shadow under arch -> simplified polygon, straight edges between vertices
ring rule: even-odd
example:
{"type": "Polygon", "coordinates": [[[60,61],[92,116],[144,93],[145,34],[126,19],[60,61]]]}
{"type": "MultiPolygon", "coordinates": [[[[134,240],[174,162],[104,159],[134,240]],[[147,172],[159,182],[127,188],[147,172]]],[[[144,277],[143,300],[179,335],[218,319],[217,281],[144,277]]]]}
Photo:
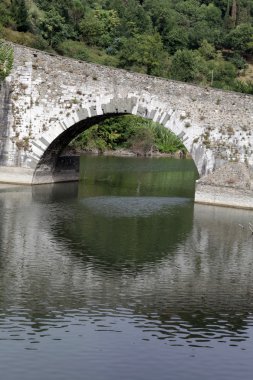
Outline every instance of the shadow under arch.
{"type": "Polygon", "coordinates": [[[39,161],[36,167],[33,178],[33,184],[52,183],[60,182],[64,181],[64,178],[59,177],[56,166],[58,158],[63,151],[69,144],[72,140],[80,134],[94,125],[100,123],[109,118],[114,117],[122,116],[123,113],[116,114],[108,114],[95,116],[84,119],[74,124],[63,132],[56,138],[52,142],[45,151],[39,161]]]}
{"type": "Polygon", "coordinates": [[[112,99],[106,104],[96,104],[86,108],[82,108],[75,110],[70,114],[61,120],[56,121],[49,130],[45,132],[37,141],[33,141],[33,152],[31,156],[34,168],[33,184],[60,182],[65,180],[57,178],[56,169],[56,165],[57,159],[68,144],[78,135],[92,126],[112,117],[119,117],[123,115],[133,115],[152,120],[166,127],[178,137],[192,156],[200,176],[213,169],[212,152],[208,151],[206,147],[196,142],[201,133],[201,129],[197,125],[192,128],[188,128],[189,122],[186,115],[182,110],[169,109],[169,107],[160,108],[151,102],[149,103],[139,99],[133,98],[126,98],[112,99]]]}

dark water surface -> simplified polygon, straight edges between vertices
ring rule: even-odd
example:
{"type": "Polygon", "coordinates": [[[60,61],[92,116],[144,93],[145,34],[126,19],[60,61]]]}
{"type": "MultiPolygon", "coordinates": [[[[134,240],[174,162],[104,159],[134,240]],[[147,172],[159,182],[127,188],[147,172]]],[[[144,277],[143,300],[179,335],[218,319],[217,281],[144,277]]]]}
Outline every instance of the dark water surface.
{"type": "Polygon", "coordinates": [[[252,379],[253,365],[253,239],[247,224],[253,221],[253,212],[193,204],[195,171],[192,162],[187,160],[114,158],[86,157],[81,162],[82,181],[78,184],[67,184],[27,187],[0,188],[0,380],[63,380],[76,379],[99,380],[141,380],[252,379]]]}

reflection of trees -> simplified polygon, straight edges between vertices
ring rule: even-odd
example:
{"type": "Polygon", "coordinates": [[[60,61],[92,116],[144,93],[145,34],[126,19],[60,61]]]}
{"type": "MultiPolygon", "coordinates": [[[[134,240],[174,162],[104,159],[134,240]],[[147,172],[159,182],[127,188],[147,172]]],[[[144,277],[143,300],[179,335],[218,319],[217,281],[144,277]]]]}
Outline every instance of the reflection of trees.
{"type": "MultiPolygon", "coordinates": [[[[67,236],[67,244],[73,255],[76,254],[86,262],[88,256],[92,261],[97,262],[110,269],[120,269],[125,270],[127,266],[139,270],[144,265],[149,262],[153,263],[156,261],[169,254],[173,254],[173,250],[183,236],[184,236],[191,230],[192,216],[192,204],[190,203],[175,205],[165,204],[155,213],[147,216],[135,216],[131,217],[131,213],[125,217],[118,215],[114,216],[111,208],[107,215],[98,211],[104,204],[94,204],[102,199],[98,198],[93,200],[89,198],[85,203],[80,201],[80,210],[75,219],[75,224],[70,224],[68,219],[62,218],[53,232],[56,239],[63,239],[67,236]]],[[[127,201],[132,199],[126,198],[125,210],[135,206],[128,205],[127,201]]],[[[120,198],[120,203],[124,203],[124,198],[120,198]]],[[[113,208],[113,206],[110,202],[107,206],[113,208]]],[[[115,204],[119,199],[115,198],[115,204]]],[[[136,207],[138,207],[138,198],[137,203],[136,207]]]]}
{"type": "Polygon", "coordinates": [[[80,162],[80,177],[81,183],[79,187],[79,197],[99,195],[148,196],[172,196],[193,198],[195,189],[195,181],[197,177],[196,169],[192,160],[171,160],[167,158],[143,159],[139,158],[91,157],[81,157],[80,162]]]}
{"type": "Polygon", "coordinates": [[[51,195],[41,187],[33,189],[33,201],[29,192],[8,194],[0,194],[2,221],[0,231],[1,241],[0,270],[0,308],[8,315],[10,306],[15,305],[21,310],[26,308],[26,318],[31,321],[35,330],[48,329],[52,323],[68,318],[68,310],[87,315],[102,315],[104,310],[110,310],[117,317],[119,307],[128,310],[135,324],[139,326],[138,315],[144,316],[146,328],[154,325],[155,334],[161,338],[181,336],[185,339],[195,339],[190,334],[199,334],[204,340],[209,334],[215,339],[220,339],[222,334],[227,337],[242,335],[243,340],[248,322],[247,317],[253,312],[253,273],[252,238],[247,232],[238,228],[238,223],[245,224],[252,219],[252,213],[242,211],[194,205],[194,222],[190,202],[179,205],[164,205],[146,217],[137,214],[133,217],[116,215],[110,210],[104,214],[100,206],[74,198],[77,188],[71,185],[69,196],[65,195],[65,202],[60,193],[65,184],[51,187],[51,195]]]}

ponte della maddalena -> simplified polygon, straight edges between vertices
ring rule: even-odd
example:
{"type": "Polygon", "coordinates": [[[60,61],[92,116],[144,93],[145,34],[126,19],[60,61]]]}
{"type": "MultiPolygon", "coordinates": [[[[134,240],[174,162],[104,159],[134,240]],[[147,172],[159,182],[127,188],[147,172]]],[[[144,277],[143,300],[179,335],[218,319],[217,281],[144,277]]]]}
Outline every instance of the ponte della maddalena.
{"type": "MultiPolygon", "coordinates": [[[[249,171],[248,183],[242,191],[247,192],[247,208],[253,208],[253,199],[251,195],[251,175],[253,164],[253,96],[192,85],[103,66],[88,63],[54,55],[14,44],[14,66],[9,76],[1,83],[0,100],[0,182],[34,184],[57,182],[55,173],[56,163],[62,152],[72,139],[91,126],[109,117],[131,114],[154,120],[169,129],[180,138],[195,162],[200,178],[216,171],[229,162],[243,164],[249,171]]],[[[214,201],[209,203],[220,203],[214,201]]]]}

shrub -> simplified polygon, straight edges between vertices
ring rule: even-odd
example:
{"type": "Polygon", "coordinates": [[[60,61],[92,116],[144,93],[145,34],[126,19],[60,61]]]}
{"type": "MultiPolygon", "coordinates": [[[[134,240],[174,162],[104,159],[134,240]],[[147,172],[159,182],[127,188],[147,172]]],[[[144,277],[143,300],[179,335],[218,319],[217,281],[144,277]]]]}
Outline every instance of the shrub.
{"type": "Polygon", "coordinates": [[[5,39],[18,44],[27,46],[38,49],[39,50],[48,50],[49,48],[47,41],[46,41],[39,35],[35,35],[31,33],[27,32],[21,32],[10,30],[12,29],[3,28],[3,33],[2,31],[3,36],[5,39]]]}
{"type": "Polygon", "coordinates": [[[68,56],[76,59],[81,60],[87,61],[89,56],[87,49],[84,43],[77,41],[69,40],[65,40],[59,44],[57,48],[57,50],[60,54],[68,56]]]}
{"type": "Polygon", "coordinates": [[[9,74],[11,70],[12,69],[14,56],[13,55],[13,49],[7,44],[3,42],[0,42],[0,80],[2,80],[9,75],[9,74]]]}
{"type": "Polygon", "coordinates": [[[179,139],[179,138],[166,128],[160,124],[131,115],[123,115],[125,116],[110,118],[99,125],[95,125],[77,137],[70,145],[72,148],[80,150],[90,150],[97,149],[101,151],[107,149],[128,148],[132,149],[136,154],[145,155],[150,153],[153,149],[165,153],[172,153],[180,150],[184,152],[187,151],[179,139]]]}
{"type": "Polygon", "coordinates": [[[134,134],[130,139],[129,142],[129,146],[133,152],[137,154],[138,155],[147,155],[151,153],[152,153],[155,142],[155,137],[154,133],[151,128],[147,128],[144,126],[137,129],[134,134]]]}

